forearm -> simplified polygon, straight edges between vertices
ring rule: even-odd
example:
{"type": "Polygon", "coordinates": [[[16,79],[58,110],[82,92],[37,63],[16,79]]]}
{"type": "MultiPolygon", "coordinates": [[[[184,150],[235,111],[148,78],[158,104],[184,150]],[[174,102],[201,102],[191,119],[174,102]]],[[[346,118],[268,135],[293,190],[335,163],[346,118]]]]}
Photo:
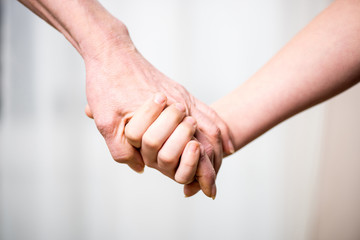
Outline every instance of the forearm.
{"type": "Polygon", "coordinates": [[[120,45],[126,46],[132,44],[126,28],[124,24],[115,18],[95,0],[79,0],[75,1],[53,0],[18,0],[23,4],[40,17],[61,32],[78,51],[84,58],[96,56],[97,52],[107,42],[113,41],[120,45]]]}
{"type": "Polygon", "coordinates": [[[323,101],[341,92],[357,83],[360,78],[360,1],[352,0],[336,1],[327,9],[315,19],[259,71],[255,75],[234,91],[214,104],[214,108],[225,121],[233,132],[236,150],[240,148],[277,124],[299,112],[323,101]]]}

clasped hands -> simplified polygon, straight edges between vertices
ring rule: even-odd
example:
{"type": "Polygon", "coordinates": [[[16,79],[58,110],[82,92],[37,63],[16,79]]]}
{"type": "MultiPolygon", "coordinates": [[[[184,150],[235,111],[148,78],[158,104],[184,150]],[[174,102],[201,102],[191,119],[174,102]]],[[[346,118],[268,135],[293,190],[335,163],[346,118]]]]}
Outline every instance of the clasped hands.
{"type": "MultiPolygon", "coordinates": [[[[125,159],[119,160],[119,162],[126,163],[136,171],[140,173],[144,170],[143,164],[157,170],[179,183],[188,186],[188,190],[184,192],[187,197],[194,194],[201,188],[206,195],[214,199],[216,195],[216,188],[215,179],[221,163],[217,163],[215,168],[214,156],[208,156],[200,142],[194,136],[197,130],[197,123],[193,116],[186,116],[186,109],[184,105],[180,103],[168,105],[166,96],[161,93],[156,93],[153,97],[140,106],[128,120],[125,125],[123,133],[128,143],[135,149],[134,156],[125,159]],[[138,161],[144,162],[139,164],[138,161]]],[[[92,117],[91,113],[87,111],[87,116],[92,117]]]]}
{"type": "Polygon", "coordinates": [[[189,94],[184,87],[168,78],[154,67],[134,48],[120,48],[115,45],[110,49],[103,48],[101,52],[94,57],[85,59],[87,78],[87,93],[88,105],[86,109],[86,114],[95,120],[96,126],[104,138],[114,161],[127,164],[135,171],[142,172],[145,166],[157,169],[165,175],[184,185],[184,196],[191,196],[195,194],[201,189],[207,197],[216,198],[216,175],[220,167],[223,156],[234,152],[230,131],[224,121],[212,109],[189,94]]]}
{"type": "Polygon", "coordinates": [[[216,183],[215,185],[216,172],[213,166],[215,160],[206,155],[203,148],[200,149],[201,145],[194,137],[197,127],[196,120],[190,116],[186,116],[185,107],[180,103],[176,103],[166,107],[166,96],[162,94],[158,93],[151,99],[145,102],[134,114],[125,127],[125,136],[128,142],[140,152],[143,162],[149,167],[155,168],[165,175],[173,179],[180,184],[194,184],[199,183],[205,194],[210,197],[215,198],[216,194],[216,183]],[[203,156],[201,164],[199,163],[200,157],[200,150],[203,156]]]}

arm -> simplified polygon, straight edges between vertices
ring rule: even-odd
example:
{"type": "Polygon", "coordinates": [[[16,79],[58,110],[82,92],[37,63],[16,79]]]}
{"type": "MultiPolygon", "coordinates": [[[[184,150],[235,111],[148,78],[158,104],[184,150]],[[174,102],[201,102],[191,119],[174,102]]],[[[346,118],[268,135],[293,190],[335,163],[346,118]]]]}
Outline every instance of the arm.
{"type": "MultiPolygon", "coordinates": [[[[206,151],[201,153],[200,161],[209,161],[213,164],[211,169],[207,169],[205,178],[207,178],[210,187],[203,189],[208,196],[212,196],[211,187],[215,182],[215,173],[220,166],[224,148],[226,154],[233,152],[232,142],[226,124],[217,115],[214,111],[190,95],[183,86],[173,81],[159,71],[146,60],[137,50],[131,40],[126,27],[123,23],[115,18],[95,0],[76,0],[71,1],[57,0],[19,0],[26,6],[62,33],[83,57],[86,69],[86,91],[88,103],[87,114],[94,118],[97,127],[104,138],[112,156],[116,161],[127,164],[136,171],[141,172],[144,167],[144,163],[138,150],[128,143],[124,135],[125,125],[135,111],[139,107],[156,92],[163,92],[167,97],[169,105],[178,102],[185,106],[185,113],[195,118],[198,126],[195,135],[199,140],[206,151]]],[[[195,181],[185,187],[185,192],[190,196],[200,190],[200,185],[195,181]]]]}
{"type": "Polygon", "coordinates": [[[235,147],[237,150],[282,121],[349,88],[358,82],[360,77],[360,0],[339,0],[335,2],[316,18],[261,69],[251,78],[231,93],[218,101],[213,106],[219,115],[226,121],[234,136],[235,147]],[[241,116],[241,121],[236,120],[241,116]]]}
{"type": "Polygon", "coordinates": [[[104,9],[100,3],[95,0],[63,1],[43,0],[18,0],[24,5],[64,35],[69,42],[73,45],[85,60],[95,57],[101,49],[102,44],[105,46],[108,41],[116,41],[116,43],[123,47],[133,47],[125,25],[120,21],[113,17],[109,12],[104,9]]]}

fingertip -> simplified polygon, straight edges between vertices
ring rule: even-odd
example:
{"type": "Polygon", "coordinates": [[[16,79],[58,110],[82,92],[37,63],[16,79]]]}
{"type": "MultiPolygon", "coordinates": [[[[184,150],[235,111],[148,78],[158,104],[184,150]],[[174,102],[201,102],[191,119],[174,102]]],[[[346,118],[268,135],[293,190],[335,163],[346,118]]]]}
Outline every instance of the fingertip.
{"type": "Polygon", "coordinates": [[[186,198],[193,196],[199,192],[200,190],[200,186],[199,184],[195,179],[192,183],[184,185],[184,194],[186,198]]]}
{"type": "Polygon", "coordinates": [[[144,171],[145,165],[141,156],[139,152],[131,146],[128,144],[126,144],[129,149],[131,148],[131,156],[127,162],[126,163],[128,166],[136,172],[140,174],[142,174],[144,171]]]}
{"type": "Polygon", "coordinates": [[[192,127],[193,125],[194,130],[195,130],[197,126],[197,122],[194,117],[190,116],[188,116],[182,121],[184,121],[191,125],[192,127]]]}
{"type": "Polygon", "coordinates": [[[93,119],[93,115],[90,108],[88,104],[87,104],[85,108],[85,113],[89,118],[93,119]]]}
{"type": "Polygon", "coordinates": [[[213,196],[213,187],[215,184],[216,175],[215,170],[207,154],[202,154],[202,156],[200,156],[199,164],[196,175],[198,181],[200,185],[201,189],[206,196],[211,197],[213,196]]]}
{"type": "Polygon", "coordinates": [[[195,153],[199,152],[200,146],[200,145],[197,141],[193,140],[188,143],[189,145],[189,150],[190,152],[195,154],[195,153]]]}
{"type": "Polygon", "coordinates": [[[214,201],[215,200],[217,192],[217,189],[216,184],[213,184],[212,188],[212,192],[211,197],[214,201]]]}
{"type": "Polygon", "coordinates": [[[158,104],[162,105],[166,102],[167,98],[168,97],[164,96],[166,95],[160,92],[159,92],[155,94],[154,97],[154,102],[158,104]]]}
{"type": "Polygon", "coordinates": [[[235,150],[234,146],[231,140],[229,138],[228,143],[228,154],[232,154],[236,151],[235,150]]]}
{"type": "MultiPolygon", "coordinates": [[[[128,143],[132,145],[132,146],[136,148],[140,148],[141,146],[141,135],[137,132],[132,131],[134,128],[129,125],[126,125],[125,127],[124,134],[128,143]]],[[[135,130],[137,130],[136,128],[135,130]]]]}
{"type": "Polygon", "coordinates": [[[200,149],[198,141],[192,140],[188,142],[182,154],[178,169],[176,170],[175,177],[174,177],[177,182],[181,184],[186,184],[190,183],[194,180],[198,165],[200,153],[200,149]]]}
{"type": "Polygon", "coordinates": [[[174,178],[177,183],[182,184],[189,184],[192,180],[193,182],[194,178],[190,179],[185,178],[187,177],[181,176],[179,174],[175,174],[175,177],[174,178]]]}
{"type": "Polygon", "coordinates": [[[145,169],[143,165],[138,164],[134,164],[134,165],[129,164],[129,167],[137,173],[139,174],[143,174],[144,173],[144,169],[145,169]]]}
{"type": "MultiPolygon", "coordinates": [[[[209,184],[205,183],[204,185],[204,183],[200,183],[201,189],[202,191],[207,197],[212,198],[213,198],[212,188],[213,184],[209,184]]],[[[200,179],[199,181],[201,182],[200,179]]]]}
{"type": "Polygon", "coordinates": [[[233,138],[234,140],[233,136],[231,132],[225,123],[221,124],[219,124],[221,130],[222,140],[223,152],[225,156],[227,156],[233,154],[235,151],[234,143],[233,138]]]}

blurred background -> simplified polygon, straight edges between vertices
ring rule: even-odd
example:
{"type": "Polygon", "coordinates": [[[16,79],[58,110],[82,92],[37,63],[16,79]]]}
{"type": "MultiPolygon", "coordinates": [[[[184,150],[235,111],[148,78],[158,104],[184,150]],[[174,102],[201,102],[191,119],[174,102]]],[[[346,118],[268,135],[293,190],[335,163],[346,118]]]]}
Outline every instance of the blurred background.
{"type": "MultiPolygon", "coordinates": [[[[140,176],[128,168],[113,161],[102,138],[91,119],[85,118],[84,109],[86,103],[84,65],[81,58],[64,37],[16,1],[12,0],[1,0],[0,156],[0,240],[26,240],[172,239],[305,240],[309,239],[340,240],[359,240],[360,234],[360,85],[355,87],[331,100],[296,116],[273,129],[224,161],[218,177],[218,196],[214,202],[200,193],[194,197],[185,199],[180,185],[149,168],[140,176]]],[[[105,7],[126,24],[137,47],[147,59],[167,75],[184,85],[196,97],[209,104],[224,95],[247,79],[314,17],[330,4],[330,0],[212,0],[102,0],[105,7]]]]}

